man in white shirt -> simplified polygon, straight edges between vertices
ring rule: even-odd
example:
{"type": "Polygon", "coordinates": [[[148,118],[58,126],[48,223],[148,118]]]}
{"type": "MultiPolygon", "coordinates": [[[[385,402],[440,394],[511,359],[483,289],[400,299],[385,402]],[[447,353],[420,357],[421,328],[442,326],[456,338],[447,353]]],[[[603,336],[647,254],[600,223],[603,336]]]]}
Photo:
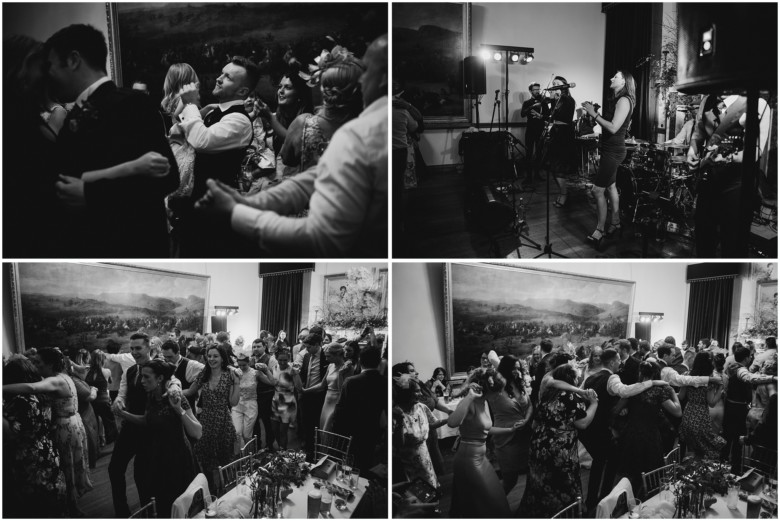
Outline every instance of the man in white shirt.
{"type": "Polygon", "coordinates": [[[768,337],[765,342],[766,348],[763,352],[756,354],[749,370],[752,373],[759,371],[766,361],[772,359],[777,356],[776,337],[768,337]]]}
{"type": "MultiPolygon", "coordinates": [[[[253,135],[252,124],[243,103],[254,89],[260,77],[259,67],[252,61],[240,56],[235,56],[223,67],[221,75],[217,79],[213,93],[219,104],[202,118],[198,107],[199,93],[195,88],[186,88],[180,97],[185,106],[181,114],[181,127],[188,142],[196,151],[192,196],[190,200],[193,205],[207,192],[206,179],[215,179],[233,188],[237,188],[241,165],[253,135]]],[[[191,209],[182,209],[182,256],[202,256],[199,249],[204,236],[208,236],[213,246],[220,250],[220,245],[212,242],[217,239],[222,245],[230,246],[230,237],[212,223],[195,215],[188,215],[191,209]],[[219,232],[213,235],[209,230],[219,232]]]]}
{"type": "Polygon", "coordinates": [[[675,357],[674,349],[670,346],[665,344],[658,348],[657,354],[659,363],[661,366],[661,378],[670,384],[674,387],[679,388],[685,386],[699,387],[708,385],[709,383],[722,384],[721,377],[694,376],[682,375],[670,366],[675,357]]]}
{"type": "Polygon", "coordinates": [[[252,240],[260,249],[276,256],[337,258],[342,257],[374,258],[387,256],[388,242],[388,162],[387,35],[382,35],[370,45],[363,59],[367,69],[360,78],[365,108],[360,116],[338,129],[317,165],[270,190],[245,198],[236,191],[217,180],[208,180],[209,191],[196,207],[221,216],[229,216],[233,230],[252,240]],[[309,215],[303,218],[289,217],[305,209],[309,205],[309,215]]]}

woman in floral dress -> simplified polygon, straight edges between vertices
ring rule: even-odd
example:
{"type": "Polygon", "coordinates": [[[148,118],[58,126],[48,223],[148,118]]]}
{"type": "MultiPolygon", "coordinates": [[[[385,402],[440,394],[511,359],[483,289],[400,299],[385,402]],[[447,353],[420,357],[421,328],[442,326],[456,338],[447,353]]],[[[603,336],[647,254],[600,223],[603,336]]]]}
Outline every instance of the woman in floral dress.
{"type": "MultiPolygon", "coordinates": [[[[66,484],[60,466],[59,455],[50,437],[51,426],[51,411],[37,394],[10,396],[3,404],[4,441],[3,445],[4,453],[3,517],[8,518],[28,517],[33,518],[45,518],[62,517],[65,513],[66,484]]],[[[32,362],[20,355],[13,355],[3,369],[3,382],[7,384],[41,382],[32,362]]]]}
{"type": "Polygon", "coordinates": [[[232,462],[237,434],[232,422],[231,409],[239,402],[240,384],[240,376],[228,368],[229,359],[226,350],[219,345],[212,345],[206,353],[206,366],[192,385],[184,394],[188,398],[200,391],[202,399],[202,409],[199,419],[202,426],[202,436],[195,446],[195,454],[203,472],[209,481],[210,490],[217,490],[221,487],[215,486],[219,481],[218,468],[232,462]]]}
{"type": "MultiPolygon", "coordinates": [[[[574,392],[560,390],[548,385],[547,390],[541,395],[532,427],[528,477],[525,492],[518,511],[518,517],[549,518],[582,496],[582,492],[577,445],[578,438],[577,431],[587,428],[593,419],[598,403],[595,391],[588,390],[588,407],[582,397],[574,392]]],[[[574,385],[577,376],[575,369],[567,364],[563,364],[552,371],[552,378],[574,385]]]]}
{"type": "Polygon", "coordinates": [[[89,477],[87,447],[87,434],[77,407],[77,391],[72,379],[64,373],[65,365],[64,356],[58,348],[42,348],[31,358],[38,372],[44,378],[41,382],[8,384],[3,386],[4,394],[16,395],[21,394],[48,394],[51,401],[53,428],[53,438],[60,457],[60,467],[64,474],[67,489],[68,517],[79,517],[84,515],[77,506],[78,498],[93,488],[89,477]]]}
{"type": "Polygon", "coordinates": [[[264,369],[264,374],[270,384],[275,386],[275,392],[272,403],[272,425],[274,437],[277,441],[280,449],[286,450],[288,441],[288,431],[290,424],[295,422],[297,406],[294,389],[302,390],[302,382],[297,368],[290,365],[290,351],[286,349],[280,349],[276,354],[277,364],[270,374],[267,365],[264,369]]]}
{"type": "MultiPolygon", "coordinates": [[[[688,401],[682,417],[680,428],[680,437],[686,444],[687,449],[694,451],[698,457],[703,458],[718,459],[721,450],[726,444],[726,440],[717,434],[713,426],[709,408],[715,406],[718,402],[722,393],[722,386],[717,384],[711,384],[705,387],[696,387],[686,386],[682,387],[680,394],[683,398],[687,395],[688,401]]],[[[689,376],[709,376],[713,374],[714,368],[712,354],[706,350],[696,354],[689,376]]]]}
{"type": "Polygon", "coordinates": [[[412,481],[416,478],[420,478],[435,488],[439,489],[439,484],[426,443],[429,433],[429,424],[437,421],[428,407],[418,402],[420,384],[407,373],[394,378],[393,389],[393,435],[394,455],[402,463],[401,467],[407,480],[412,481]]]}

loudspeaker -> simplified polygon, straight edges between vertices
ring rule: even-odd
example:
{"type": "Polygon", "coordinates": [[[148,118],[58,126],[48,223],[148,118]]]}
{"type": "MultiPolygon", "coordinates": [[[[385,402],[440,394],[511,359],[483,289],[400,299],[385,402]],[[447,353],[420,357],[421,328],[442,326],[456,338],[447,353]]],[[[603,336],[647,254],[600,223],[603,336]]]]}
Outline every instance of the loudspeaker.
{"type": "Polygon", "coordinates": [[[650,341],[651,327],[651,323],[645,322],[636,322],[635,325],[635,333],[634,337],[638,340],[645,340],[650,341]]]}
{"type": "Polygon", "coordinates": [[[485,185],[494,180],[503,178],[504,169],[508,167],[506,138],[506,132],[464,132],[460,141],[460,151],[464,159],[464,174],[466,181],[470,184],[485,185]]]}
{"type": "Polygon", "coordinates": [[[777,3],[719,3],[715,4],[693,3],[678,3],[678,82],[677,89],[683,93],[704,94],[709,93],[718,94],[727,89],[745,89],[751,87],[763,89],[775,89],[777,84],[777,3]]]}
{"type": "Polygon", "coordinates": [[[211,316],[211,332],[215,333],[223,331],[227,331],[227,316],[211,316]]]}
{"type": "Polygon", "coordinates": [[[486,94],[486,71],[484,62],[479,56],[469,56],[464,59],[464,93],[467,95],[475,95],[486,94]]]}

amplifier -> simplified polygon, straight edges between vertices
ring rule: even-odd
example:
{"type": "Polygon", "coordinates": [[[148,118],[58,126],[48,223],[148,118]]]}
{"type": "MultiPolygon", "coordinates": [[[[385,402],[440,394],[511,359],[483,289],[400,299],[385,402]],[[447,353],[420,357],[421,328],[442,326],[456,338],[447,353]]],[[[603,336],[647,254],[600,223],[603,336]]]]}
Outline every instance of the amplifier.
{"type": "Polygon", "coordinates": [[[495,180],[499,180],[506,177],[511,164],[508,157],[508,144],[510,137],[508,132],[502,131],[498,132],[473,132],[463,133],[459,145],[459,150],[463,158],[466,183],[483,185],[495,180]]]}

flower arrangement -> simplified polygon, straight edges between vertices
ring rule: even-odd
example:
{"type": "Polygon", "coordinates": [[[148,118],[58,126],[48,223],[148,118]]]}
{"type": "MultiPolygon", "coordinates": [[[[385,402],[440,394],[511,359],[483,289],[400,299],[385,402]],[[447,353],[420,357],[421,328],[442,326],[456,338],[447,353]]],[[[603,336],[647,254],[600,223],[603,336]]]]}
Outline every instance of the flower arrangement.
{"type": "Polygon", "coordinates": [[[283,492],[293,486],[298,487],[303,485],[310,472],[309,466],[306,462],[306,456],[304,452],[288,450],[274,452],[264,449],[256,454],[247,465],[246,469],[248,474],[254,513],[255,517],[277,517],[278,504],[286,497],[283,492]]]}
{"type": "Polygon", "coordinates": [[[672,483],[674,491],[676,506],[675,518],[683,518],[692,516],[697,516],[712,505],[715,501],[714,494],[725,495],[729,487],[736,485],[736,477],[732,474],[730,465],[717,461],[706,459],[687,458],[675,468],[675,473],[672,483]]]}

